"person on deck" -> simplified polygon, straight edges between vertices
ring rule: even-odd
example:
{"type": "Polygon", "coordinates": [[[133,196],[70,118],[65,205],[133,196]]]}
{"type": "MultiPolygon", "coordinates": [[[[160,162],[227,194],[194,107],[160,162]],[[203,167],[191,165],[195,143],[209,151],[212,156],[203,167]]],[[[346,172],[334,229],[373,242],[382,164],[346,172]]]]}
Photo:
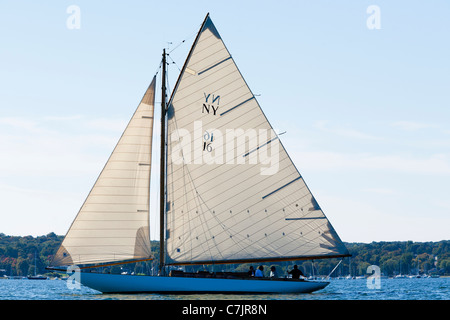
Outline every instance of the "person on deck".
{"type": "Polygon", "coordinates": [[[271,267],[270,278],[278,278],[278,276],[275,266],[273,266],[271,267]]]}
{"type": "Polygon", "coordinates": [[[293,270],[289,271],[288,274],[291,274],[293,279],[298,279],[301,277],[299,276],[304,276],[303,272],[300,270],[299,270],[297,265],[294,265],[293,270]]]}
{"type": "Polygon", "coordinates": [[[248,273],[249,278],[250,277],[254,277],[255,275],[255,271],[253,267],[254,266],[250,266],[248,273]]]}
{"type": "Polygon", "coordinates": [[[255,277],[262,277],[260,278],[264,277],[263,270],[264,269],[262,265],[260,266],[259,266],[255,273],[255,277]]]}

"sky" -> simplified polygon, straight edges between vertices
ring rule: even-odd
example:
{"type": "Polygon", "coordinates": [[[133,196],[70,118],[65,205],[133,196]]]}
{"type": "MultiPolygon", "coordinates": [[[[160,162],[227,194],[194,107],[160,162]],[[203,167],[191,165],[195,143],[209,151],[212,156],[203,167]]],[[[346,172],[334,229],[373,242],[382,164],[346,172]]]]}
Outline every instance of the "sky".
{"type": "MultiPolygon", "coordinates": [[[[286,1],[135,1],[20,1],[2,0],[0,4],[0,232],[9,235],[43,235],[53,232],[64,236],[158,68],[163,48],[170,50],[169,87],[173,86],[197,31],[208,12],[248,84],[273,127],[283,133],[281,140],[321,207],[344,242],[398,241],[436,241],[450,239],[450,2],[436,0],[431,3],[420,1],[286,1]]],[[[152,187],[151,210],[156,211],[157,187],[152,187]]],[[[151,225],[152,238],[157,238],[157,226],[151,225]]]]}

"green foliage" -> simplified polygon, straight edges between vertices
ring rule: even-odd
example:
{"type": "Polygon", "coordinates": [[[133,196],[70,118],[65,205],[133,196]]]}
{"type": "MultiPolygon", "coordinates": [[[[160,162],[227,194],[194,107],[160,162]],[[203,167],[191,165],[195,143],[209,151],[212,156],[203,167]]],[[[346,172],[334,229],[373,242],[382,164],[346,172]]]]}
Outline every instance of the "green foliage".
{"type": "Polygon", "coordinates": [[[342,275],[350,274],[353,275],[363,275],[367,269],[368,264],[378,265],[384,275],[389,276],[400,274],[415,274],[422,273],[448,275],[450,270],[446,266],[445,261],[450,260],[450,254],[449,247],[450,241],[445,240],[438,242],[414,242],[410,241],[404,242],[373,242],[369,244],[353,243],[346,244],[352,256],[350,259],[346,258],[342,264],[342,275]]]}
{"type": "Polygon", "coordinates": [[[49,265],[53,255],[63,239],[63,236],[58,236],[53,233],[49,233],[48,235],[35,237],[29,236],[22,237],[18,236],[8,236],[0,232],[0,270],[4,270],[0,274],[25,276],[35,274],[35,264],[36,266],[36,274],[43,274],[46,272],[45,267],[49,265]]]}
{"type": "MultiPolygon", "coordinates": [[[[361,243],[345,243],[352,255],[351,259],[346,257],[332,276],[345,276],[349,275],[356,276],[365,275],[368,265],[378,265],[384,275],[391,276],[399,274],[415,274],[420,273],[450,275],[450,240],[445,240],[437,242],[383,242],[361,243]]],[[[45,266],[50,265],[52,257],[63,240],[63,236],[58,236],[53,233],[43,236],[34,237],[30,236],[21,237],[17,236],[10,236],[0,233],[0,270],[4,270],[0,274],[25,276],[34,273],[36,264],[36,274],[46,274],[45,266]]],[[[265,276],[269,276],[270,266],[275,266],[279,275],[284,276],[296,263],[305,275],[328,275],[340,260],[336,259],[323,259],[312,261],[296,261],[269,263],[263,263],[265,276]]],[[[159,263],[159,241],[152,241],[152,250],[156,259],[152,261],[104,268],[103,272],[121,273],[126,272],[138,274],[156,274],[159,263]]],[[[256,269],[260,264],[234,264],[236,265],[189,266],[185,267],[186,271],[193,272],[199,270],[247,272],[250,265],[256,269]]]]}

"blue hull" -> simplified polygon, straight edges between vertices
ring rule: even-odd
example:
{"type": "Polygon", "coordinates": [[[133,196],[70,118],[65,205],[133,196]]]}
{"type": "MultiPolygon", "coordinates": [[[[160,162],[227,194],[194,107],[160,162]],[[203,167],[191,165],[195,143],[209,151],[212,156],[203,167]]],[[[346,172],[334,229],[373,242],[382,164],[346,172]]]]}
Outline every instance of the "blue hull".
{"type": "Polygon", "coordinates": [[[329,282],[282,279],[277,280],[271,279],[237,279],[203,278],[172,277],[158,276],[145,276],[123,275],[92,273],[86,273],[82,272],[80,275],[80,282],[86,286],[104,293],[308,293],[325,288],[329,282]]]}

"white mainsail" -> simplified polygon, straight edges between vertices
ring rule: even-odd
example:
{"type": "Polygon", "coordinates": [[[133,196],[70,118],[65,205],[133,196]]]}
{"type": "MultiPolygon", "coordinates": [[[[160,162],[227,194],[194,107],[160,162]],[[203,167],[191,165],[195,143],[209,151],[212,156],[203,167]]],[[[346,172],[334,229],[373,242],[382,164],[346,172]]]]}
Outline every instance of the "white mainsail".
{"type": "Polygon", "coordinates": [[[210,18],[207,16],[195,40],[172,94],[167,113],[168,117],[166,231],[166,264],[230,263],[234,262],[290,260],[347,256],[348,252],[319,206],[264,115],[255,97],[248,87],[210,18]]]}
{"type": "Polygon", "coordinates": [[[75,219],[65,237],[52,262],[52,266],[91,264],[120,261],[134,259],[145,259],[151,257],[149,229],[149,197],[151,162],[151,157],[156,77],[154,77],[139,105],[75,219]]]}

